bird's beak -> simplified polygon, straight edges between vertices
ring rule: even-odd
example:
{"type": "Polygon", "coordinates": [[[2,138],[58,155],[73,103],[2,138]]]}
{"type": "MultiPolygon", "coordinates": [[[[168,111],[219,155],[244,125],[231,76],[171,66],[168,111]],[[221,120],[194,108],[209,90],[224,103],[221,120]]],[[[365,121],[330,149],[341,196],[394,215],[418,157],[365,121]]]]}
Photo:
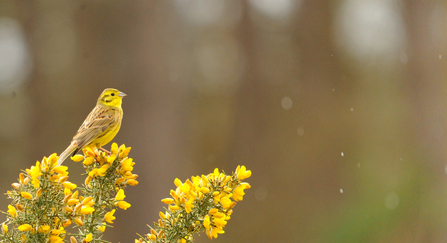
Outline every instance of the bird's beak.
{"type": "Polygon", "coordinates": [[[120,91],[118,95],[119,97],[123,97],[128,95],[120,91]]]}

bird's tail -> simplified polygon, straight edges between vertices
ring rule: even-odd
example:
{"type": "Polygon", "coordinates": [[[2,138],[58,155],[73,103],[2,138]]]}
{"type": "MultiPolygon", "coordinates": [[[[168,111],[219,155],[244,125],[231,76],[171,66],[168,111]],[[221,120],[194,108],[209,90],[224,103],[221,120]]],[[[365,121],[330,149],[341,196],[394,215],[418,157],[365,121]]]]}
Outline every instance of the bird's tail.
{"type": "Polygon", "coordinates": [[[77,146],[75,142],[73,142],[60,154],[58,162],[58,166],[62,164],[67,157],[71,157],[74,151],[75,152],[77,150],[77,146]]]}

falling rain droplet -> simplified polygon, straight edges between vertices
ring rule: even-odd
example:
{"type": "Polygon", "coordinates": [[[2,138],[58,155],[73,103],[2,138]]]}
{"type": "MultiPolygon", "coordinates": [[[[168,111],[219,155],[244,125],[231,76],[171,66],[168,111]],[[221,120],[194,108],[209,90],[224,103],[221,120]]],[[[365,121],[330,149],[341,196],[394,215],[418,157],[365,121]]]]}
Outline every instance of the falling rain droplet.
{"type": "Polygon", "coordinates": [[[299,127],[297,130],[298,137],[299,136],[303,136],[304,132],[304,128],[303,127],[299,127]]]}
{"type": "Polygon", "coordinates": [[[262,201],[266,199],[268,194],[268,191],[266,187],[262,186],[258,187],[255,191],[255,197],[258,201],[262,201]]]}
{"type": "Polygon", "coordinates": [[[286,96],[287,97],[283,97],[281,101],[281,106],[284,108],[282,109],[288,110],[292,108],[293,103],[290,97],[286,96]]]}
{"type": "Polygon", "coordinates": [[[400,57],[399,57],[401,62],[404,64],[406,64],[408,61],[408,57],[406,53],[401,53],[400,57]]]}

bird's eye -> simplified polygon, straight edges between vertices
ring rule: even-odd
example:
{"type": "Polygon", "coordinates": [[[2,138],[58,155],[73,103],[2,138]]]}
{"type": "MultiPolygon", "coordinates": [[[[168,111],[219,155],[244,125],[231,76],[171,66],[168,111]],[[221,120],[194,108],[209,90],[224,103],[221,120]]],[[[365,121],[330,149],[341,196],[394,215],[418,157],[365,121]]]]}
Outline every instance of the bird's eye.
{"type": "Polygon", "coordinates": [[[111,93],[111,96],[114,96],[115,94],[116,93],[111,93]]]}

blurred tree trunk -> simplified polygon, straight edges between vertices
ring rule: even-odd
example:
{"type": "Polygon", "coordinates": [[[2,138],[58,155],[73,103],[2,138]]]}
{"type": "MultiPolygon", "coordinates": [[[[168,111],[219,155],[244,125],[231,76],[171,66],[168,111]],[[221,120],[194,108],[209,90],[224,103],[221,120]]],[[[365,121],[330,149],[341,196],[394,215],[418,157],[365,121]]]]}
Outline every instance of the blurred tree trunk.
{"type": "MultiPolygon", "coordinates": [[[[445,17],[441,17],[435,14],[434,9],[439,7],[442,1],[431,0],[427,1],[407,0],[405,4],[407,10],[405,15],[408,33],[408,54],[409,58],[408,67],[408,80],[411,96],[410,98],[414,108],[412,118],[415,124],[414,131],[415,139],[420,142],[423,156],[430,159],[424,161],[437,168],[446,162],[447,156],[446,142],[443,135],[446,129],[445,125],[447,121],[446,112],[447,108],[445,96],[447,95],[445,83],[445,78],[440,70],[445,69],[445,58],[441,56],[440,44],[436,36],[442,35],[442,31],[441,26],[437,23],[445,21],[445,17]]],[[[443,171],[436,169],[438,176],[445,176],[443,171]]]]}
{"type": "Polygon", "coordinates": [[[83,78],[81,73],[71,73],[70,70],[79,68],[78,55],[76,51],[76,30],[72,18],[77,8],[73,8],[73,5],[62,3],[55,4],[41,1],[22,5],[22,9],[29,13],[29,18],[24,24],[29,40],[30,48],[33,55],[33,75],[28,91],[33,100],[33,131],[31,139],[36,146],[29,146],[28,149],[32,162],[54,152],[60,153],[70,142],[72,137],[88,113],[95,105],[98,94],[93,95],[89,91],[94,89],[94,85],[89,83],[83,78]],[[93,89],[81,89],[88,85],[93,89]],[[58,137],[67,137],[61,142],[58,137]],[[49,116],[54,123],[48,123],[49,116]]]}
{"type": "Polygon", "coordinates": [[[245,164],[257,169],[253,173],[258,176],[249,181],[254,187],[253,195],[246,200],[256,200],[260,210],[251,220],[252,224],[244,227],[264,228],[268,225],[274,225],[284,231],[292,230],[287,235],[292,237],[287,239],[279,232],[245,236],[241,231],[238,235],[245,242],[273,242],[279,239],[283,241],[306,241],[305,233],[310,222],[297,222],[295,218],[305,218],[310,219],[322,209],[338,193],[337,185],[338,163],[333,161],[334,154],[346,141],[337,141],[339,137],[335,131],[336,126],[331,125],[336,117],[333,107],[335,101],[332,90],[338,82],[338,78],[331,35],[331,18],[330,1],[309,0],[303,2],[296,18],[280,31],[265,33],[249,17],[249,5],[244,6],[246,11],[239,32],[239,37],[247,56],[247,69],[237,99],[234,150],[234,157],[238,164],[245,164]],[[290,74],[275,73],[277,80],[271,80],[263,74],[263,63],[270,60],[260,58],[258,54],[267,51],[272,52],[290,47],[278,45],[277,39],[291,40],[292,60],[297,65],[290,74]],[[288,97],[294,102],[289,111],[281,106],[281,100],[288,97]],[[308,200],[313,197],[327,198],[319,203],[308,200]],[[300,126],[304,131],[302,138],[296,134],[300,126]],[[295,208],[293,212],[289,211],[290,207],[295,208]],[[325,177],[324,181],[316,179],[325,177]],[[285,76],[287,80],[279,80],[285,76]],[[265,193],[268,199],[263,198],[265,193]]]}
{"type": "MultiPolygon", "coordinates": [[[[428,188],[433,188],[433,190],[424,190],[412,193],[420,193],[422,198],[431,198],[422,202],[419,207],[414,209],[414,215],[418,215],[427,210],[433,208],[437,205],[433,199],[438,196],[438,188],[445,188],[445,172],[444,168],[447,155],[445,133],[447,121],[446,113],[447,107],[445,78],[446,60],[440,53],[446,53],[439,49],[445,43],[441,44],[439,38],[446,31],[441,28],[446,18],[436,13],[435,9],[443,7],[445,13],[445,2],[434,0],[423,1],[407,0],[403,2],[406,8],[405,17],[408,36],[408,63],[407,76],[409,99],[412,109],[410,119],[414,121],[411,133],[413,138],[415,151],[415,158],[421,168],[420,173],[425,176],[427,167],[430,174],[437,175],[426,180],[429,185],[424,185],[428,188]]],[[[432,228],[420,223],[421,219],[415,218],[412,227],[420,230],[424,242],[438,242],[445,241],[445,234],[441,234],[432,228]]]]}

